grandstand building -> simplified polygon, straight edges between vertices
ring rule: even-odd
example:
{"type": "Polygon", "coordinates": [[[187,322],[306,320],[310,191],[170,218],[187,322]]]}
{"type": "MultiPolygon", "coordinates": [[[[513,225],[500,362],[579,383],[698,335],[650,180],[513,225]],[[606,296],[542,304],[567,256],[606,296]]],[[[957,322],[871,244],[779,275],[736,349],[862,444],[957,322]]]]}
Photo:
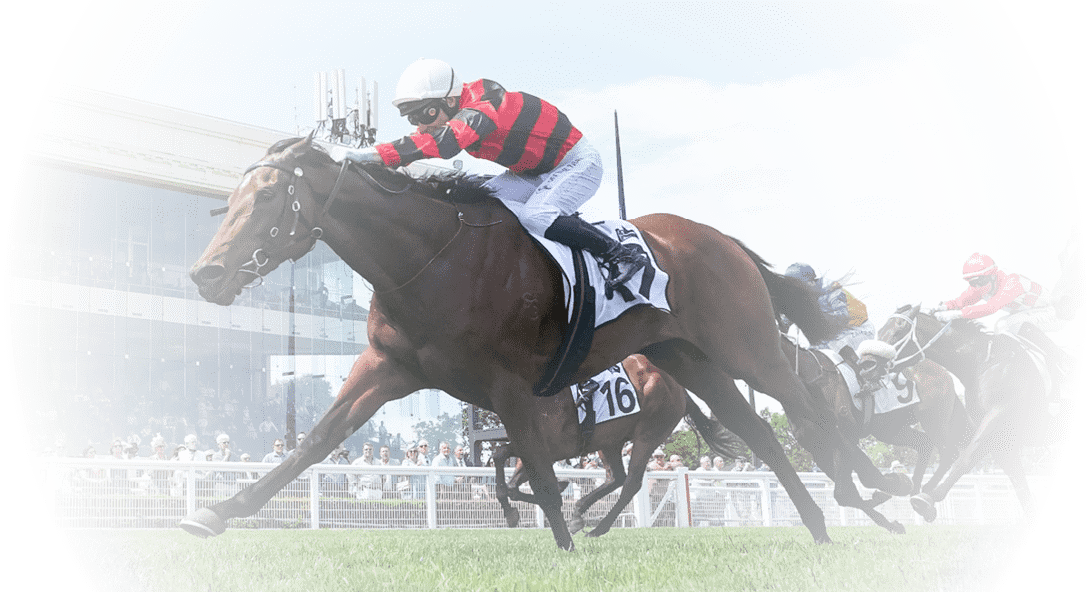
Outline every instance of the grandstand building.
{"type": "MultiPolygon", "coordinates": [[[[263,455],[276,437],[285,436],[285,384],[294,381],[298,430],[306,431],[330,404],[354,359],[366,347],[367,286],[323,243],[293,265],[284,264],[226,308],[202,300],[187,273],[222,221],[209,211],[222,207],[248,165],[260,159],[269,145],[291,135],[93,91],[74,89],[48,106],[51,123],[32,142],[30,163],[22,170],[24,193],[14,206],[16,241],[25,250],[13,261],[12,312],[19,397],[34,399],[33,431],[45,447],[60,439],[69,455],[92,443],[106,455],[109,439],[139,437],[142,456],[148,455],[150,438],[159,432],[172,444],[195,432],[201,449],[213,448],[216,433],[229,433],[233,449],[263,455]],[[294,313],[288,302],[294,285],[294,313]]],[[[407,404],[435,413],[435,405],[407,404]]]]}

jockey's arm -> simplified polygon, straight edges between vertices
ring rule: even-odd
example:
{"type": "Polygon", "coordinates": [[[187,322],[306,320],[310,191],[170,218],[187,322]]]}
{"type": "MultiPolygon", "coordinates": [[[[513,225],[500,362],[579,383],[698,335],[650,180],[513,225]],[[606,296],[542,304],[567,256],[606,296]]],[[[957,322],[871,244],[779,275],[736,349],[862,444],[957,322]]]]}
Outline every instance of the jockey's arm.
{"type": "Polygon", "coordinates": [[[963,318],[968,319],[975,319],[984,317],[995,313],[1011,303],[1024,292],[1024,289],[1019,281],[1011,274],[1001,286],[997,289],[997,293],[990,299],[979,304],[961,307],[963,318]]]}
{"type": "Polygon", "coordinates": [[[414,133],[389,143],[377,144],[375,147],[386,165],[391,167],[402,166],[417,160],[428,158],[438,158],[449,159],[495,132],[498,128],[496,110],[487,102],[464,107],[456,113],[452,119],[444,125],[426,133],[414,133]]]}

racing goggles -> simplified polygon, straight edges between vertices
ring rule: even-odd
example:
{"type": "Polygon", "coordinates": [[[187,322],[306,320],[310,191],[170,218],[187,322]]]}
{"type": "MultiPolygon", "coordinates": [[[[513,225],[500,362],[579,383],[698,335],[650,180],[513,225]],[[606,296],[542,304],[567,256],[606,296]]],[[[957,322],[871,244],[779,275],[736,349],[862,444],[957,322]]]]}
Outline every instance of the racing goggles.
{"type": "Polygon", "coordinates": [[[417,107],[408,112],[403,114],[407,119],[410,124],[418,126],[421,125],[429,125],[435,122],[441,112],[441,106],[439,101],[430,100],[420,102],[417,107]]]}
{"type": "Polygon", "coordinates": [[[994,277],[987,275],[983,276],[978,276],[973,278],[968,281],[969,285],[973,287],[980,287],[989,284],[993,281],[994,277]]]}

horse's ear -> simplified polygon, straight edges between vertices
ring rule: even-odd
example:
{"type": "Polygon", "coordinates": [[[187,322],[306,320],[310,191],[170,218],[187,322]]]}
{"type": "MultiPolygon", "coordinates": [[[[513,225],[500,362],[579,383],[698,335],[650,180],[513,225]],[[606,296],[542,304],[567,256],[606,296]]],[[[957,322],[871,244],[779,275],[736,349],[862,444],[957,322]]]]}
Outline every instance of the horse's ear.
{"type": "Polygon", "coordinates": [[[921,303],[916,305],[915,305],[911,307],[912,312],[911,316],[913,317],[917,316],[921,307],[921,303]]]}
{"type": "Polygon", "coordinates": [[[316,128],[310,132],[306,138],[306,147],[309,148],[312,143],[314,136],[316,132],[316,128]]]}

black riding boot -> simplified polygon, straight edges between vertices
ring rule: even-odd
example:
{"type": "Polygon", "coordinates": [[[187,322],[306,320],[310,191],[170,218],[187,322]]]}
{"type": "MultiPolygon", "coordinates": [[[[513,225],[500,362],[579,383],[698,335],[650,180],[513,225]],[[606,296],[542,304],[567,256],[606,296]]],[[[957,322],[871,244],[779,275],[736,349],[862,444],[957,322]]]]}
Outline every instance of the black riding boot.
{"type": "Polygon", "coordinates": [[[577,215],[558,216],[545,232],[544,237],[578,249],[584,250],[599,258],[609,271],[610,276],[605,284],[610,290],[625,283],[639,271],[649,264],[649,258],[636,245],[625,245],[600,231],[577,215]]]}

